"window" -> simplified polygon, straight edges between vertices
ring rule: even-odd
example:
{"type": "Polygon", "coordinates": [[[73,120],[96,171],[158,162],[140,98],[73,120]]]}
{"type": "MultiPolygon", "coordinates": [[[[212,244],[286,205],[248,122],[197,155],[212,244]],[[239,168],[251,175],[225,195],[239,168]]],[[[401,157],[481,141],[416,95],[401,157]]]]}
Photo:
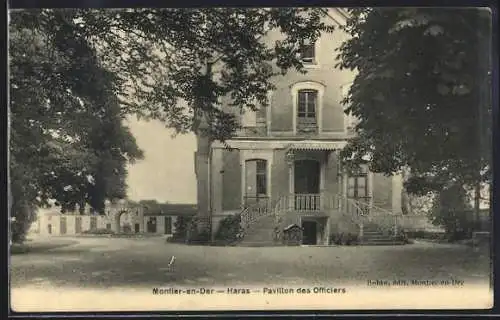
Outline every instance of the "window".
{"type": "Polygon", "coordinates": [[[301,58],[304,63],[313,64],[315,63],[315,43],[310,43],[302,46],[301,51],[301,58]]]}
{"type": "Polygon", "coordinates": [[[348,197],[355,198],[368,198],[368,176],[366,170],[362,170],[354,173],[349,176],[348,181],[347,189],[348,197]]]}
{"type": "Polygon", "coordinates": [[[106,229],[109,230],[111,230],[111,224],[109,223],[106,224],[106,229]]]}
{"type": "Polygon", "coordinates": [[[257,160],[256,180],[257,182],[257,195],[265,195],[267,194],[267,190],[266,185],[267,185],[266,176],[266,161],[264,160],[257,160]]]}
{"type": "Polygon", "coordinates": [[[316,117],[316,113],[318,97],[318,92],[315,90],[300,90],[298,93],[298,118],[315,119],[316,117]]]}

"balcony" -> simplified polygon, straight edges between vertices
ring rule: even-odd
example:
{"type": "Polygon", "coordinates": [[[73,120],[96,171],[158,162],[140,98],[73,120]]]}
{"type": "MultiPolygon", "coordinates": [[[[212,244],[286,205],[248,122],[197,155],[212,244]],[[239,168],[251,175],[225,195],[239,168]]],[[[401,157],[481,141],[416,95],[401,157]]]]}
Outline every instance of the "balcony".
{"type": "Polygon", "coordinates": [[[321,209],[322,199],[321,195],[317,194],[295,194],[293,198],[293,209],[296,211],[318,211],[321,209]]]}
{"type": "Polygon", "coordinates": [[[281,197],[277,209],[280,211],[289,211],[312,212],[318,212],[324,209],[324,203],[323,196],[319,194],[294,194],[281,197]]]}
{"type": "Polygon", "coordinates": [[[294,211],[304,213],[311,213],[313,214],[332,210],[341,211],[345,214],[353,216],[364,216],[370,213],[371,203],[371,198],[369,197],[349,198],[337,195],[313,194],[293,194],[289,195],[286,195],[280,198],[275,208],[279,212],[287,212],[294,211]]]}
{"type": "Polygon", "coordinates": [[[299,117],[297,123],[297,134],[300,134],[313,135],[318,133],[318,125],[316,119],[317,118],[305,118],[299,117]]]}

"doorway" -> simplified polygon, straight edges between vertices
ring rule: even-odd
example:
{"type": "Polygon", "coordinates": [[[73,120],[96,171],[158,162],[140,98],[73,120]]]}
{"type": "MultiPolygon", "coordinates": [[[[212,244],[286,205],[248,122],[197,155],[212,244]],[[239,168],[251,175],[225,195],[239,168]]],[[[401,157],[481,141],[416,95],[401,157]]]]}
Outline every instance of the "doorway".
{"type": "Polygon", "coordinates": [[[75,233],[79,234],[80,233],[82,232],[82,218],[80,217],[76,217],[75,220],[75,233]]]}
{"type": "Polygon", "coordinates": [[[295,161],[294,172],[294,182],[295,204],[295,210],[319,210],[320,206],[320,199],[319,195],[320,191],[320,162],[315,160],[299,160],[295,161]]]}
{"type": "Polygon", "coordinates": [[[67,233],[67,230],[66,217],[60,217],[60,234],[63,235],[67,233]]]}
{"type": "Polygon", "coordinates": [[[302,244],[307,245],[316,245],[317,243],[317,222],[315,221],[302,221],[303,235],[302,244]]]}
{"type": "Polygon", "coordinates": [[[146,228],[148,233],[156,233],[157,231],[157,224],[156,217],[150,217],[147,222],[146,228]]]}

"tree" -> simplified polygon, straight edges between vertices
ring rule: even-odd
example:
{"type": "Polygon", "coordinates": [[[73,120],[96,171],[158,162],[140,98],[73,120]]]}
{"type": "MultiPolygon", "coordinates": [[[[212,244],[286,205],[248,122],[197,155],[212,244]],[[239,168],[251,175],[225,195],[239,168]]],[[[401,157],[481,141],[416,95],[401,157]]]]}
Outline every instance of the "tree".
{"type": "Polygon", "coordinates": [[[433,224],[439,225],[444,227],[446,233],[451,241],[463,239],[470,236],[472,225],[468,214],[472,209],[467,193],[467,191],[462,185],[456,184],[446,185],[437,195],[432,202],[432,208],[428,214],[433,224]]]}
{"type": "Polygon", "coordinates": [[[120,97],[123,112],[137,114],[141,117],[160,119],[169,127],[175,128],[179,133],[196,129],[195,115],[201,111],[206,112],[210,123],[209,134],[216,139],[225,140],[236,128],[236,124],[229,114],[218,108],[222,96],[228,97],[230,104],[238,108],[256,108],[255,101],[265,105],[268,91],[273,87],[270,80],[274,75],[283,73],[292,68],[304,71],[299,52],[305,41],[317,39],[321,32],[334,30],[331,26],[326,25],[322,19],[327,14],[320,8],[249,8],[171,9],[148,8],[146,9],[100,10],[79,9],[55,10],[44,9],[22,12],[22,20],[32,28],[42,29],[60,39],[84,39],[96,49],[103,64],[115,75],[113,91],[120,97]],[[272,30],[279,30],[284,35],[282,39],[270,44],[261,39],[272,30]],[[218,70],[219,78],[207,77],[205,70],[208,64],[218,70]],[[187,106],[178,102],[185,102],[187,106]]]}
{"type": "Polygon", "coordinates": [[[206,116],[208,125],[204,133],[215,139],[224,140],[231,136],[237,126],[234,116],[218,107],[222,96],[228,97],[234,108],[256,108],[255,101],[265,105],[268,90],[272,88],[271,78],[292,68],[304,71],[299,53],[304,41],[316,39],[322,31],[332,31],[331,27],[322,22],[325,13],[322,9],[300,8],[270,8],[148,9],[106,10],[80,9],[36,9],[11,12],[10,34],[18,34],[11,38],[11,110],[12,116],[11,153],[11,184],[18,184],[18,189],[12,188],[13,198],[25,199],[30,203],[42,203],[51,198],[57,198],[66,211],[85,201],[100,211],[104,198],[114,194],[123,195],[123,162],[140,156],[133,137],[115,122],[115,115],[135,114],[141,117],[158,119],[181,133],[191,131],[197,132],[200,112],[206,116]],[[282,31],[283,39],[270,44],[260,40],[271,30],[282,31]],[[116,144],[98,144],[111,139],[106,130],[110,122],[115,129],[116,144]],[[108,174],[118,169],[117,189],[109,192],[110,180],[108,174]],[[210,65],[219,70],[217,78],[204,72],[210,65]]]}
{"type": "Polygon", "coordinates": [[[349,8],[350,16],[344,29],[351,37],[341,45],[338,56],[340,67],[355,70],[357,74],[344,103],[348,104],[347,112],[359,118],[356,130],[358,134],[342,152],[342,157],[348,166],[355,166],[368,161],[371,170],[389,175],[407,168],[412,174],[406,185],[409,192],[423,194],[435,190],[440,190],[450,182],[471,186],[483,183],[491,183],[491,67],[490,63],[491,47],[491,11],[483,8],[381,8],[349,8]]]}
{"type": "Polygon", "coordinates": [[[113,92],[108,89],[111,85],[109,72],[100,67],[92,49],[81,42],[79,51],[66,50],[55,45],[50,40],[50,35],[41,30],[26,28],[23,20],[13,13],[10,28],[10,138],[9,142],[10,160],[10,189],[13,240],[17,241],[22,240],[24,233],[35,216],[36,207],[46,205],[51,198],[57,200],[63,212],[75,209],[75,206],[89,202],[96,208],[105,200],[96,198],[99,194],[88,193],[89,189],[102,188],[106,198],[119,183],[103,185],[99,179],[105,179],[118,175],[124,176],[125,165],[123,161],[114,166],[119,172],[107,171],[99,173],[97,169],[103,165],[104,159],[99,153],[100,149],[95,144],[98,140],[102,141],[104,136],[97,137],[96,133],[106,131],[113,124],[113,131],[105,133],[108,145],[103,150],[115,153],[109,159],[116,161],[124,159],[133,160],[142,156],[129,130],[121,123],[120,109],[113,97],[113,92]]]}

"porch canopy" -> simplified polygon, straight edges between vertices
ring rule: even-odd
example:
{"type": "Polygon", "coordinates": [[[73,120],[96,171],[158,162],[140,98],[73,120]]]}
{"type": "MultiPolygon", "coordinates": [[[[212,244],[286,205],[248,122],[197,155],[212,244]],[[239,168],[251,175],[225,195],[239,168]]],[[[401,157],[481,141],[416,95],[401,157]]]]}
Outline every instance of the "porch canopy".
{"type": "Polygon", "coordinates": [[[339,150],[345,147],[346,143],[345,141],[318,141],[311,140],[309,141],[299,141],[291,143],[286,147],[286,151],[293,150],[305,150],[326,151],[330,151],[339,150]]]}

